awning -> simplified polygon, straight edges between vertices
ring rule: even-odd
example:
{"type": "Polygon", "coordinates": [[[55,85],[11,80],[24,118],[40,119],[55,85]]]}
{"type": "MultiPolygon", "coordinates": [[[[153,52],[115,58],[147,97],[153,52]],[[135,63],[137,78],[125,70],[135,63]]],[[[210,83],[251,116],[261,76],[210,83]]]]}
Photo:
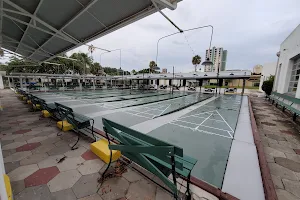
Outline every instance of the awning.
{"type": "Polygon", "coordinates": [[[145,17],[157,11],[152,2],[156,2],[160,9],[166,8],[175,9],[179,0],[86,0],[0,0],[0,28],[0,46],[11,51],[37,62],[50,60],[58,54],[63,53],[110,33],[118,29],[145,17]]]}

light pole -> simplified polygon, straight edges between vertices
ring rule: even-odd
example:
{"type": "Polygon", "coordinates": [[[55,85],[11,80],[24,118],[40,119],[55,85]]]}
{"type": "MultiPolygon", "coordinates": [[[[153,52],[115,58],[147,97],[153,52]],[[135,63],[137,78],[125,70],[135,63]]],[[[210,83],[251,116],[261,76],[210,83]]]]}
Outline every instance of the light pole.
{"type": "Polygon", "coordinates": [[[119,51],[120,59],[120,63],[119,64],[121,69],[122,61],[121,62],[122,58],[122,49],[113,49],[115,50],[111,50],[110,52],[104,52],[100,54],[100,66],[101,64],[101,56],[104,54],[109,53],[115,51],[119,51]]]}
{"type": "MultiPolygon", "coordinates": [[[[100,66],[101,64],[101,56],[104,54],[109,53],[115,51],[119,51],[120,61],[119,60],[120,64],[119,62],[120,67],[119,65],[120,69],[121,70],[122,70],[121,65],[122,67],[122,49],[115,49],[113,50],[109,51],[111,52],[104,52],[100,54],[100,66]]],[[[124,70],[123,73],[122,78],[123,86],[124,88],[124,78],[123,80],[124,70]]]]}
{"type": "MultiPolygon", "coordinates": [[[[160,40],[161,40],[168,37],[181,33],[182,33],[190,31],[204,28],[208,28],[210,27],[212,29],[211,34],[209,46],[209,50],[210,50],[213,36],[213,26],[211,25],[205,25],[207,26],[202,26],[194,28],[184,30],[176,32],[160,38],[157,42],[157,48],[156,59],[156,63],[157,65],[158,55],[158,49],[160,40]]],[[[204,64],[206,62],[205,60],[204,64]]]]}

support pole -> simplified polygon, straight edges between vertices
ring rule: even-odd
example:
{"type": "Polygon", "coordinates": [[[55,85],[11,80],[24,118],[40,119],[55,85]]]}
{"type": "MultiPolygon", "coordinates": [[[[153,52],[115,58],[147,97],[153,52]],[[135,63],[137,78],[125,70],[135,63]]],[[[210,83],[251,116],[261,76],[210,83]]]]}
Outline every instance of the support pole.
{"type": "Polygon", "coordinates": [[[80,81],[80,77],[78,80],[79,88],[79,90],[82,91],[82,83],[80,81]]]}
{"type": "Polygon", "coordinates": [[[245,81],[247,80],[243,79],[243,84],[242,91],[241,95],[243,96],[244,95],[245,85],[245,81]]]}
{"type": "Polygon", "coordinates": [[[173,95],[174,87],[174,82],[173,84],[174,80],[174,65],[173,67],[173,74],[172,87],[172,93],[173,95]]]}
{"type": "Polygon", "coordinates": [[[93,79],[93,90],[95,90],[96,89],[95,84],[95,79],[93,79]]]}
{"type": "Polygon", "coordinates": [[[11,83],[10,78],[8,78],[9,88],[11,88],[11,83]]]}
{"type": "Polygon", "coordinates": [[[65,91],[64,83],[64,79],[62,79],[62,90],[65,91]]]}
{"type": "Polygon", "coordinates": [[[23,89],[23,81],[21,77],[20,77],[19,81],[20,79],[20,88],[23,89]]]}

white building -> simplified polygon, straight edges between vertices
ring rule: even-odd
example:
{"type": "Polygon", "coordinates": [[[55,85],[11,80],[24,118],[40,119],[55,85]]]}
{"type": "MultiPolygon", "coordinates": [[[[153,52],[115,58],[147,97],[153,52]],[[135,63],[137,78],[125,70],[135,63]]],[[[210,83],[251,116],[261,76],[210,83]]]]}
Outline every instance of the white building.
{"type": "Polygon", "coordinates": [[[263,66],[261,65],[257,65],[253,67],[253,74],[262,74],[263,66]]]}
{"type": "Polygon", "coordinates": [[[223,50],[223,48],[219,48],[213,47],[212,49],[208,50],[206,50],[206,57],[204,58],[209,58],[213,63],[213,65],[211,66],[205,66],[204,71],[207,72],[218,72],[218,68],[220,72],[221,71],[225,71],[226,67],[227,55],[227,50],[223,50]]]}
{"type": "Polygon", "coordinates": [[[259,90],[262,91],[262,86],[263,82],[269,79],[272,74],[274,77],[276,70],[276,64],[278,63],[274,62],[270,62],[272,63],[265,63],[262,67],[261,76],[260,81],[259,90]]]}
{"type": "Polygon", "coordinates": [[[163,74],[167,73],[167,68],[163,68],[162,71],[163,74]]]}
{"type": "Polygon", "coordinates": [[[280,48],[280,52],[278,52],[278,62],[276,72],[275,82],[272,90],[282,94],[286,93],[291,96],[298,98],[300,98],[300,87],[297,87],[300,85],[300,81],[299,77],[300,73],[300,23],[287,38],[281,43],[280,48]]]}

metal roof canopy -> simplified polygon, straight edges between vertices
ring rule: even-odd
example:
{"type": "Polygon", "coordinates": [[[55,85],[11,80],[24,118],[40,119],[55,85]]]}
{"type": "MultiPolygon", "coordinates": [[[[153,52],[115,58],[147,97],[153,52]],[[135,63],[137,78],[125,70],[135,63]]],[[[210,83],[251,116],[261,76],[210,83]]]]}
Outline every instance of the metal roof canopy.
{"type": "Polygon", "coordinates": [[[173,73],[163,74],[139,74],[135,75],[113,76],[89,76],[75,75],[53,74],[49,74],[27,73],[11,73],[11,75],[6,77],[14,78],[23,77],[21,78],[28,77],[36,78],[41,77],[60,77],[64,78],[85,79],[108,80],[143,80],[150,79],[148,80],[163,79],[172,79],[176,80],[189,79],[193,80],[197,79],[249,79],[251,76],[251,71],[246,70],[244,71],[223,71],[219,72],[219,74],[215,72],[208,72],[186,73],[175,73],[173,78],[173,73]]]}
{"type": "MultiPolygon", "coordinates": [[[[31,60],[38,62],[50,60],[60,53],[64,53],[75,48],[92,41],[107,34],[154,13],[157,11],[151,0],[0,0],[0,46],[23,56],[31,60]]],[[[152,0],[158,3],[159,9],[168,8],[174,10],[180,0],[152,0]]]]}

